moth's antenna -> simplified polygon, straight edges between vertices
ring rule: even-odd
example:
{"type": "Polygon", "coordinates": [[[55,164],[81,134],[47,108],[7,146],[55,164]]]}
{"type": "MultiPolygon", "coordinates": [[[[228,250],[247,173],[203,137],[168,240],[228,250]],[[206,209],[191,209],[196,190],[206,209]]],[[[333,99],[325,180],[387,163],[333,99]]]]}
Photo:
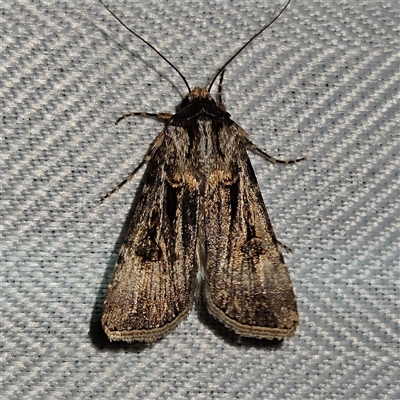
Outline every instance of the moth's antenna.
{"type": "Polygon", "coordinates": [[[131,29],[118,17],[100,0],[99,1],[110,14],[124,27],[131,33],[146,44],[153,50],[165,61],[178,73],[184,82],[190,93],[191,89],[186,79],[180,71],[164,56],[152,45],[147,41],[131,29]]]}
{"type": "Polygon", "coordinates": [[[233,56],[219,69],[217,73],[212,80],[210,85],[209,86],[208,91],[210,91],[213,85],[217,78],[220,74],[233,59],[245,48],[257,37],[265,30],[276,21],[285,10],[288,6],[290,4],[291,0],[289,0],[284,7],[274,19],[266,25],[259,31],[248,40],[233,56]]]}

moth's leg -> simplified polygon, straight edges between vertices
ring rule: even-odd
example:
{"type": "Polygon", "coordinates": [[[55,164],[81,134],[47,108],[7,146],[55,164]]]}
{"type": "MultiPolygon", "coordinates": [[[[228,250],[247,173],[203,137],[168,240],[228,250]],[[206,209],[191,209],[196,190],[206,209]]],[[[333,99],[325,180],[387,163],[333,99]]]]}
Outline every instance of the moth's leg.
{"type": "Polygon", "coordinates": [[[132,179],[132,178],[141,167],[147,162],[148,162],[151,157],[147,156],[146,156],[136,168],[129,174],[118,184],[105,195],[101,197],[98,201],[98,203],[102,203],[105,199],[109,197],[118,190],[126,183],[132,179]]]}
{"type": "MultiPolygon", "coordinates": [[[[109,197],[118,190],[125,184],[130,181],[140,168],[151,159],[156,149],[159,145],[162,140],[162,134],[158,135],[151,145],[149,151],[139,165],[118,184],[111,190],[105,195],[101,197],[98,201],[98,203],[102,203],[105,199],[109,197]]],[[[129,117],[138,116],[146,117],[150,117],[167,120],[171,118],[174,114],[164,113],[156,113],[136,112],[132,112],[121,117],[117,119],[115,123],[116,125],[123,120],[129,117]]]]}
{"type": "Polygon", "coordinates": [[[105,199],[109,197],[118,190],[126,183],[132,179],[132,178],[139,170],[143,165],[151,160],[157,150],[164,139],[164,131],[162,131],[154,140],[151,144],[149,149],[147,153],[143,159],[137,167],[129,174],[118,184],[111,190],[105,195],[101,197],[98,201],[98,203],[102,203],[105,199]]]}
{"type": "Polygon", "coordinates": [[[248,142],[246,146],[257,154],[261,156],[268,161],[275,164],[275,163],[288,165],[297,163],[301,161],[306,160],[306,156],[298,159],[290,160],[280,160],[273,157],[269,155],[259,148],[254,144],[252,142],[248,142]]]}
{"type": "Polygon", "coordinates": [[[116,120],[115,123],[116,125],[123,120],[130,117],[138,116],[145,117],[149,117],[166,120],[172,118],[173,114],[167,113],[156,113],[138,112],[131,112],[131,113],[124,115],[116,120]]]}
{"type": "Polygon", "coordinates": [[[224,68],[221,73],[219,82],[218,86],[217,99],[217,103],[218,107],[224,111],[226,111],[226,107],[223,101],[223,84],[222,86],[225,70],[224,68]]]}
{"type": "Polygon", "coordinates": [[[293,253],[293,248],[290,247],[282,243],[283,242],[278,241],[278,245],[279,247],[287,252],[293,253]]]}

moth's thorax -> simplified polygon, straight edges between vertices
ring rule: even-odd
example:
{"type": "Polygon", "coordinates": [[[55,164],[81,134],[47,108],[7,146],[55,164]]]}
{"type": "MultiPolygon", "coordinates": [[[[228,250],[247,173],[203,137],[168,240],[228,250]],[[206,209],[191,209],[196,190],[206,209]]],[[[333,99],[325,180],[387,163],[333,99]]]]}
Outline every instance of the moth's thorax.
{"type": "Polygon", "coordinates": [[[220,168],[222,164],[230,165],[230,160],[232,156],[232,151],[238,138],[238,134],[236,125],[230,118],[230,114],[220,107],[212,97],[207,88],[195,87],[184,100],[182,104],[182,108],[172,117],[164,132],[167,145],[166,147],[171,154],[170,159],[178,159],[180,164],[201,174],[206,175],[213,169],[220,168]]]}
{"type": "Polygon", "coordinates": [[[191,174],[207,179],[215,170],[225,170],[229,169],[234,157],[234,153],[233,149],[237,148],[237,143],[240,139],[240,135],[235,124],[229,120],[223,120],[215,116],[201,111],[196,118],[188,119],[184,126],[171,125],[166,128],[164,136],[167,144],[166,148],[169,154],[167,158],[172,164],[180,166],[182,171],[191,171],[191,174]]]}

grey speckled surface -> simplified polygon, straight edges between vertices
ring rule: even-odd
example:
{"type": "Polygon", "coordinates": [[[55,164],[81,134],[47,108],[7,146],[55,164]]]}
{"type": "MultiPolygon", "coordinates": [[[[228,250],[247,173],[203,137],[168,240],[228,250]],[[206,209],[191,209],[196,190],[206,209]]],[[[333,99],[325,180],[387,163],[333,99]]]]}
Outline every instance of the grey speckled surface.
{"type": "MultiPolygon", "coordinates": [[[[284,15],[229,66],[225,83],[227,109],[259,146],[275,157],[290,158],[307,154],[308,161],[292,167],[273,166],[256,157],[251,157],[278,239],[296,250],[285,257],[297,293],[301,323],[297,336],[281,344],[239,339],[208,316],[200,304],[172,334],[152,346],[109,344],[99,326],[103,299],[141,174],[101,206],[95,201],[137,165],[161,125],[152,120],[134,119],[115,128],[114,119],[131,110],[173,111],[186,90],[176,73],[149,49],[125,31],[96,1],[2,1],[0,17],[2,29],[1,106],[3,117],[1,139],[1,278],[2,398],[13,399],[187,399],[399,399],[399,293],[398,200],[399,138],[398,92],[399,82],[398,27],[399,7],[396,1],[294,1],[284,15]]],[[[202,2],[110,1],[110,6],[126,23],[160,49],[183,72],[192,86],[203,86],[240,45],[278,12],[283,2],[206,1],[202,2]]]]}

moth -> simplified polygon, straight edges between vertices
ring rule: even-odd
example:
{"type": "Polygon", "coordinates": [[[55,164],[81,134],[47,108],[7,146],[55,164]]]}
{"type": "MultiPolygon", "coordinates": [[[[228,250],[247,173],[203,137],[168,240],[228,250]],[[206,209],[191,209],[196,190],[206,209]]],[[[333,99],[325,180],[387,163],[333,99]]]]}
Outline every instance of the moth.
{"type": "Polygon", "coordinates": [[[226,65],[246,46],[280,16],[290,3],[290,0],[274,19],[248,41],[217,73],[208,88],[191,88],[181,73],[152,46],[129,28],[105,6],[112,15],[127,29],[150,46],[181,75],[189,91],[179,111],[174,114],[164,113],[130,113],[118,119],[116,123],[130,116],[154,117],[165,122],[165,127],[154,140],[140,165],[102,199],[100,203],[128,181],[147,162],[148,174],[122,246],[104,304],[102,326],[110,340],[154,342],[173,330],[188,313],[201,292],[211,315],[241,336],[265,339],[283,339],[293,336],[299,321],[296,300],[289,275],[281,251],[281,246],[274,233],[247,151],[251,150],[273,163],[293,164],[305,158],[285,161],[275,159],[257,147],[242,128],[232,120],[222,101],[222,83],[226,65]],[[220,79],[216,101],[209,92],[218,75],[220,79]]]}

